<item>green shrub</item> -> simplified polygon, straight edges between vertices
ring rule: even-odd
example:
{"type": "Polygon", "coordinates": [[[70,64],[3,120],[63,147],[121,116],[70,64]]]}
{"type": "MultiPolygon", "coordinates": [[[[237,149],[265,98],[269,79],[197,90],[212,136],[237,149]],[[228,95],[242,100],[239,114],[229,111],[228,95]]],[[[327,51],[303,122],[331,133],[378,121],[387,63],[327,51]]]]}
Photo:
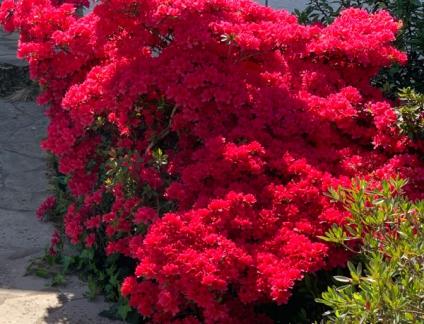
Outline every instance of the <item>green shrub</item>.
{"type": "Polygon", "coordinates": [[[424,95],[417,93],[410,88],[402,89],[399,95],[401,102],[401,106],[397,109],[398,115],[398,125],[401,131],[413,139],[424,140],[424,95]]]}
{"type": "Polygon", "coordinates": [[[383,182],[380,190],[370,189],[370,185],[363,181],[358,181],[351,190],[342,188],[331,191],[331,196],[335,202],[345,207],[352,214],[344,228],[335,226],[321,239],[342,245],[354,254],[353,262],[347,263],[351,275],[333,277],[341,284],[328,288],[317,301],[326,305],[332,309],[327,315],[328,322],[341,323],[424,323],[424,201],[412,202],[405,197],[402,190],[407,181],[397,179],[383,182]]]}

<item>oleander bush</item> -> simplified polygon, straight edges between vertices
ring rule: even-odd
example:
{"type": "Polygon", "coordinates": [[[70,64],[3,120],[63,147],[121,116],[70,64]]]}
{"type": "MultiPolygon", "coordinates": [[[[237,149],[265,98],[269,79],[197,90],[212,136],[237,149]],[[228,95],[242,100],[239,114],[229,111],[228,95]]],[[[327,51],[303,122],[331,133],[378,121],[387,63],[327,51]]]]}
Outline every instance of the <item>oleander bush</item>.
{"type": "Polygon", "coordinates": [[[175,322],[190,323],[266,322],[272,320],[258,305],[268,304],[281,305],[289,302],[293,287],[306,275],[344,265],[350,256],[343,248],[320,239],[334,224],[343,225],[349,213],[323,194],[330,188],[349,185],[352,177],[366,178],[371,187],[378,187],[381,180],[399,175],[410,180],[404,191],[412,199],[422,198],[424,185],[423,141],[409,137],[397,127],[398,115],[379,89],[371,85],[372,78],[383,68],[406,62],[406,55],[392,46],[401,24],[384,11],[371,14],[359,9],[347,9],[329,26],[303,26],[290,13],[264,7],[247,0],[176,0],[103,0],[85,18],[77,14],[82,1],[6,0],[1,4],[0,21],[7,31],[17,30],[21,33],[18,54],[29,62],[31,77],[41,85],[39,103],[49,105],[50,128],[42,146],[56,157],[65,188],[64,194],[56,198],[57,208],[52,197],[40,208],[39,215],[57,209],[62,211],[66,236],[81,253],[72,260],[80,267],[94,270],[88,277],[93,293],[108,290],[112,299],[121,299],[119,312],[124,319],[133,307],[143,317],[157,323],[175,322]]]}
{"type": "Polygon", "coordinates": [[[339,286],[329,288],[318,301],[331,307],[327,321],[333,323],[423,323],[424,317],[424,200],[413,202],[403,195],[402,191],[407,181],[397,179],[382,182],[382,187],[377,190],[369,188],[366,181],[359,181],[350,189],[340,188],[333,190],[331,195],[335,202],[344,206],[351,213],[344,227],[335,226],[322,238],[326,241],[342,245],[356,256],[356,263],[348,263],[350,276],[336,276],[339,286]],[[353,246],[352,242],[360,243],[353,246]]]}

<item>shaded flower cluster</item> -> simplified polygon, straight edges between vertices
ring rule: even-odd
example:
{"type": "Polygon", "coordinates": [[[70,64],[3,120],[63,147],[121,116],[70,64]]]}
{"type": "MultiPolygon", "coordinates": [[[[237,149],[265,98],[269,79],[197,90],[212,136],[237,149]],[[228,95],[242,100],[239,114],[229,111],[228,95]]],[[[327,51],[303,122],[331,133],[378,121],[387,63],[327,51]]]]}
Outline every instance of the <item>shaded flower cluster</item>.
{"type": "Polygon", "coordinates": [[[52,196],[49,196],[41,203],[36,212],[36,215],[39,220],[43,220],[49,213],[53,211],[56,206],[56,197],[52,196]]]}
{"type": "Polygon", "coordinates": [[[423,146],[413,142],[397,130],[394,109],[369,82],[381,68],[396,62],[405,62],[406,56],[391,46],[400,25],[385,11],[373,14],[357,9],[346,10],[329,26],[301,26],[290,13],[264,7],[247,0],[180,0],[172,1],[146,0],[103,0],[85,17],[76,16],[75,4],[46,0],[4,0],[1,7],[0,18],[5,30],[20,30],[19,56],[29,61],[31,75],[43,88],[39,103],[49,105],[50,126],[43,147],[58,158],[60,171],[70,177],[68,185],[75,199],[65,215],[65,230],[72,243],[100,249],[106,241],[106,254],[120,253],[136,260],[138,265],[133,275],[124,281],[121,292],[139,312],[156,322],[219,323],[254,321],[266,323],[266,319],[254,311],[256,303],[272,301],[281,305],[289,300],[293,286],[307,273],[344,264],[347,255],[317,238],[333,224],[343,224],[346,213],[335,208],[324,194],[329,188],[349,184],[352,177],[365,177],[371,184],[396,175],[409,178],[408,194],[413,198],[423,197],[424,181],[423,146]]]}

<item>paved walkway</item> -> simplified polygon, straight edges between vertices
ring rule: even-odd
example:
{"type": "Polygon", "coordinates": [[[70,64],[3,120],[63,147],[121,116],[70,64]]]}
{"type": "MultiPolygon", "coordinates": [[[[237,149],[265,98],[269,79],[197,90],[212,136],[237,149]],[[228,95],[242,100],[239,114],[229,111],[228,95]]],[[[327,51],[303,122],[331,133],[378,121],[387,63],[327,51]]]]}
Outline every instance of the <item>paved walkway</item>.
{"type": "MultiPolygon", "coordinates": [[[[39,145],[46,132],[47,120],[43,113],[43,109],[34,103],[10,103],[0,99],[0,324],[42,324],[46,323],[93,324],[113,323],[96,315],[109,306],[99,300],[93,304],[82,296],[88,288],[76,278],[70,278],[66,287],[54,289],[48,287],[49,281],[33,276],[24,276],[31,259],[42,256],[46,247],[48,247],[53,229],[51,225],[39,222],[34,215],[39,204],[47,195],[46,158],[39,145]]],[[[0,64],[5,63],[21,66],[26,63],[15,58],[17,35],[0,32],[0,64]]]]}
{"type": "Polygon", "coordinates": [[[100,311],[106,309],[107,305],[101,302],[92,303],[82,297],[87,288],[75,278],[71,278],[68,286],[57,289],[47,288],[49,281],[32,276],[25,276],[26,268],[32,258],[41,256],[48,245],[52,231],[52,226],[38,221],[35,216],[35,211],[41,201],[47,194],[46,161],[44,153],[39,149],[39,142],[44,137],[47,121],[41,108],[32,103],[10,103],[0,100],[0,286],[0,324],[26,324],[57,323],[83,324],[100,323],[112,323],[106,319],[96,316],[100,311]]]}

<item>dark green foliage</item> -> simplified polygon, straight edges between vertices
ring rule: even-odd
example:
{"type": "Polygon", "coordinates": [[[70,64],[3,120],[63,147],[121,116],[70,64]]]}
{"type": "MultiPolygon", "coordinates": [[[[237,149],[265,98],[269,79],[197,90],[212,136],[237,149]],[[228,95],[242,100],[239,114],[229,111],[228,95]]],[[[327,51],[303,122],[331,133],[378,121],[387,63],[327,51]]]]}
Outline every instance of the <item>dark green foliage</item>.
{"type": "Polygon", "coordinates": [[[60,231],[63,230],[63,218],[69,205],[72,201],[71,195],[67,186],[68,177],[64,175],[59,172],[58,167],[57,159],[52,155],[48,155],[48,167],[50,179],[49,183],[50,189],[56,199],[56,204],[54,210],[49,211],[43,220],[53,222],[60,231]]]}
{"type": "Polygon", "coordinates": [[[305,275],[304,279],[297,283],[293,290],[293,294],[288,303],[284,305],[268,304],[261,304],[257,306],[256,311],[259,313],[264,313],[277,324],[287,324],[291,323],[302,324],[307,324],[319,322],[322,320],[322,314],[329,310],[329,307],[323,304],[316,303],[315,299],[320,297],[325,290],[331,285],[333,284],[333,276],[338,275],[345,275],[348,273],[343,269],[335,269],[331,271],[318,271],[320,272],[305,275]]]}

